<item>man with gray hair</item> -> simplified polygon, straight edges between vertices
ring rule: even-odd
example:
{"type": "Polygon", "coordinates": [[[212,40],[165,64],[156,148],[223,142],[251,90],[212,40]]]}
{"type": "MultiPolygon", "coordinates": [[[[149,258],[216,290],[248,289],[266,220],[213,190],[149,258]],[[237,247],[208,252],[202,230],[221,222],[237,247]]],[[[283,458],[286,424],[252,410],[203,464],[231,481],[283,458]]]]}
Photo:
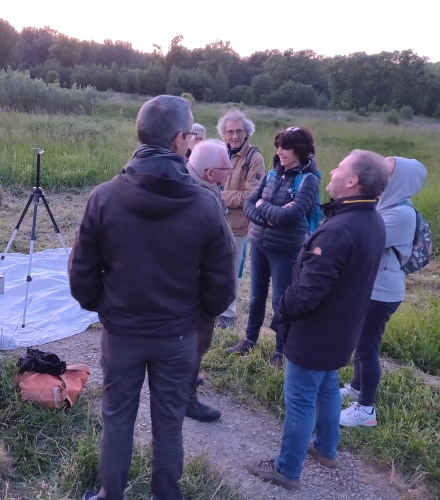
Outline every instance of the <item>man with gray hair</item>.
{"type": "Polygon", "coordinates": [[[233,167],[232,174],[226,182],[222,195],[224,205],[227,209],[227,219],[233,233],[235,242],[235,267],[236,291],[234,300],[217,320],[216,326],[222,328],[232,327],[235,322],[240,280],[239,275],[242,257],[247,235],[249,222],[243,211],[244,202],[259,185],[266,174],[264,160],[257,148],[251,146],[249,139],[255,131],[255,124],[239,110],[233,110],[228,112],[218,120],[217,131],[227,145],[229,156],[233,167]]]}
{"type": "Polygon", "coordinates": [[[188,162],[191,155],[192,151],[196,145],[200,142],[205,140],[206,138],[206,129],[202,125],[198,123],[194,123],[191,128],[191,132],[195,133],[195,137],[190,138],[187,151],[185,155],[185,161],[188,162]]]}
{"type": "Polygon", "coordinates": [[[290,490],[299,490],[303,463],[308,453],[323,466],[337,467],[337,448],[339,440],[339,421],[341,409],[341,398],[338,379],[338,369],[348,364],[361,332],[385,243],[385,226],[382,218],[375,209],[378,197],[383,193],[388,181],[389,170],[385,158],[373,152],[355,150],[331,172],[331,180],[327,188],[332,200],[323,207],[327,219],[303,246],[294,266],[290,285],[281,299],[276,323],[285,340],[283,351],[286,358],[284,389],[286,412],[280,453],[274,460],[249,459],[246,466],[251,474],[290,490]],[[314,428],[316,433],[311,441],[314,428]]]}
{"type": "MultiPolygon", "coordinates": [[[[197,183],[203,188],[213,193],[213,203],[218,203],[222,208],[221,188],[230,176],[232,169],[225,144],[219,140],[209,139],[209,140],[201,142],[195,146],[187,167],[190,174],[197,183]]],[[[203,422],[212,422],[218,420],[221,416],[221,412],[209,406],[202,403],[198,400],[197,393],[198,376],[202,357],[208,350],[212,340],[215,317],[211,318],[205,318],[200,321],[198,346],[197,353],[197,362],[193,374],[190,401],[186,413],[187,417],[203,422]]],[[[230,236],[230,244],[232,249],[234,249],[234,242],[232,233],[227,225],[230,236]]]]}
{"type": "Polygon", "coordinates": [[[213,202],[212,194],[200,188],[187,172],[184,159],[191,133],[192,117],[188,100],[163,94],[145,103],[139,112],[136,124],[139,145],[121,173],[92,191],[69,260],[70,290],[83,308],[98,312],[103,326],[101,345],[101,365],[104,373],[102,406],[103,428],[100,447],[99,476],[101,488],[98,494],[88,491],[82,500],[123,500],[132,455],[133,433],[143,382],[148,372],[152,434],[152,466],[151,493],[154,500],[183,500],[179,484],[183,466],[182,426],[189,400],[192,377],[195,368],[199,320],[216,316],[231,302],[234,293],[233,254],[224,215],[218,203],[213,202]]]}

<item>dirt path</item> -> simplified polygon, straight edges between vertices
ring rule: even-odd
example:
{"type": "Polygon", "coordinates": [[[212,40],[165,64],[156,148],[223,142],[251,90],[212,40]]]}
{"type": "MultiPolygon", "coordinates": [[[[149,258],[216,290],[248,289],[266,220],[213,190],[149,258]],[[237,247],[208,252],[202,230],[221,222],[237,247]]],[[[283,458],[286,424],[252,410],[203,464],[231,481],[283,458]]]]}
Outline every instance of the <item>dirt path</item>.
{"type": "MultiPolygon", "coordinates": [[[[260,481],[249,474],[245,468],[245,460],[250,457],[273,458],[279,451],[283,425],[270,413],[256,404],[252,410],[238,406],[227,394],[217,394],[208,387],[200,392],[200,400],[222,410],[222,417],[218,423],[205,424],[186,419],[184,425],[185,454],[195,454],[205,450],[213,463],[225,471],[230,482],[236,485],[244,495],[253,500],[287,499],[292,498],[300,500],[374,500],[419,500],[423,498],[420,491],[410,492],[400,486],[404,482],[390,471],[375,468],[363,462],[348,452],[340,450],[341,468],[334,470],[324,468],[308,458],[302,476],[303,490],[295,494],[260,481]]],[[[42,350],[51,350],[71,364],[85,361],[93,370],[86,389],[92,394],[100,394],[102,376],[99,364],[100,328],[93,327],[72,337],[41,346],[42,350]]],[[[90,189],[80,189],[57,194],[52,193],[47,196],[52,210],[68,246],[71,246],[90,189]]],[[[0,247],[6,244],[26,202],[28,193],[9,197],[2,209],[2,218],[0,222],[0,247]]],[[[151,436],[148,391],[146,385],[142,394],[140,411],[136,427],[136,438],[139,443],[148,442],[151,436]]],[[[60,246],[47,216],[39,217],[36,251],[60,246]]],[[[249,290],[249,273],[246,267],[239,298],[239,320],[236,327],[243,331],[246,322],[249,290]]],[[[26,217],[11,251],[29,253],[30,217],[26,217]]],[[[270,310],[268,306],[266,323],[270,322],[270,310]]],[[[21,355],[24,350],[15,350],[16,355],[21,355]]]]}
{"type": "MultiPolygon", "coordinates": [[[[229,482],[236,485],[247,498],[254,500],[281,500],[293,498],[300,500],[396,500],[422,497],[409,495],[401,486],[404,482],[389,471],[379,469],[363,462],[348,451],[340,450],[341,467],[337,469],[328,469],[321,466],[311,459],[307,458],[302,477],[302,490],[297,494],[260,481],[249,474],[245,467],[245,460],[250,457],[273,458],[279,451],[283,425],[270,413],[256,403],[253,409],[241,407],[228,394],[219,394],[208,388],[201,387],[200,400],[221,410],[222,418],[216,423],[200,423],[187,418],[184,423],[185,454],[197,454],[204,451],[210,456],[210,461],[226,473],[229,482]]],[[[78,362],[84,362],[90,365],[92,371],[88,384],[89,390],[96,394],[100,389],[102,377],[99,361],[100,328],[94,327],[72,337],[40,346],[45,350],[51,350],[71,364],[78,362]]],[[[146,383],[143,390],[135,435],[137,443],[147,443],[151,439],[148,388],[146,383]]],[[[24,350],[18,349],[14,354],[21,355],[24,350]]]]}

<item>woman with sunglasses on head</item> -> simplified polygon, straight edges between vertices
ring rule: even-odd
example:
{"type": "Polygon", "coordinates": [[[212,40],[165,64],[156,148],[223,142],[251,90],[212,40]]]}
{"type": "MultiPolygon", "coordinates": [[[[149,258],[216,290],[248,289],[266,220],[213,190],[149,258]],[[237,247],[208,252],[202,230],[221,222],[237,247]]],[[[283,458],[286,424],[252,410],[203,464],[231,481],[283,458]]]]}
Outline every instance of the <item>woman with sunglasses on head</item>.
{"type": "MultiPolygon", "coordinates": [[[[256,345],[264,319],[270,280],[272,280],[272,307],[276,314],[279,302],[288,285],[295,260],[308,234],[308,219],[314,210],[320,175],[317,171],[316,164],[313,158],[315,151],[313,139],[309,131],[301,127],[291,127],[276,134],[274,140],[277,151],[273,161],[274,170],[268,173],[259,186],[245,202],[244,211],[250,221],[249,236],[251,243],[251,291],[249,315],[245,338],[226,350],[230,353],[245,354],[256,345]]],[[[270,362],[275,366],[281,366],[283,362],[283,340],[277,333],[276,348],[270,362]]]]}

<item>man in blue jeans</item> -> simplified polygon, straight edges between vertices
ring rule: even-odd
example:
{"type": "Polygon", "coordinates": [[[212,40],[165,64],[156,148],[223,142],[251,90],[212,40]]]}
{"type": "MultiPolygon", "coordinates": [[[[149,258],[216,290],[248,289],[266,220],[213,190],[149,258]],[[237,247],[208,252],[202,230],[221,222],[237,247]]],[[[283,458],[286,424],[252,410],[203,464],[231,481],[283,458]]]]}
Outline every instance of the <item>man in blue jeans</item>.
{"type": "Polygon", "coordinates": [[[341,403],[337,370],[348,363],[361,331],[385,242],[385,227],[382,219],[375,209],[377,199],[384,190],[388,181],[388,171],[385,159],[374,152],[355,150],[331,172],[331,181],[327,187],[332,200],[323,207],[327,219],[302,248],[293,270],[291,282],[281,300],[277,319],[279,331],[284,332],[284,353],[287,359],[284,386],[286,411],[281,449],[278,457],[270,460],[251,459],[247,461],[247,468],[251,474],[290,490],[299,490],[303,463],[308,453],[324,466],[336,467],[341,403]],[[311,442],[313,428],[316,434],[311,442]]]}

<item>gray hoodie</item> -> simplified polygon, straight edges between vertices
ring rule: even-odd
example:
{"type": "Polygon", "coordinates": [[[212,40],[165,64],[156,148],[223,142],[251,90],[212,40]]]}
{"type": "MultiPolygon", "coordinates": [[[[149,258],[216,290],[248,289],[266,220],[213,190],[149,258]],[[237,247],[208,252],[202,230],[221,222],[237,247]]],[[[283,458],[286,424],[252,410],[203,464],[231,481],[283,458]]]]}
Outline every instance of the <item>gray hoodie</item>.
{"type": "Polygon", "coordinates": [[[427,172],[424,166],[418,160],[396,157],[396,166],[393,174],[377,206],[378,211],[384,219],[386,230],[386,243],[372,295],[372,300],[387,302],[396,302],[404,300],[405,290],[404,273],[396,256],[391,247],[395,247],[401,256],[402,264],[407,262],[411,254],[416,225],[416,218],[415,211],[411,206],[398,204],[405,200],[410,202],[410,198],[416,194],[422,189],[427,172]]]}

